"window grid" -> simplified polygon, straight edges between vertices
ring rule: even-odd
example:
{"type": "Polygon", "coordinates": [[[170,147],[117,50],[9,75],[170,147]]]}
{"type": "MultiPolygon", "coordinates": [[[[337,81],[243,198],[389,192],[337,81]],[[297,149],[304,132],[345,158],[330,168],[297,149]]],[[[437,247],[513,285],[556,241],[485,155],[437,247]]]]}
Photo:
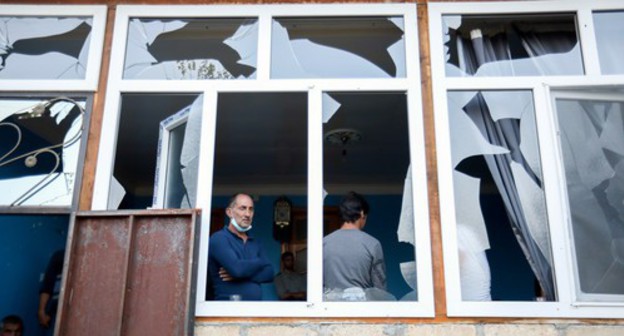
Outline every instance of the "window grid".
{"type": "Polygon", "coordinates": [[[462,301],[461,296],[455,218],[456,209],[453,202],[442,202],[440,211],[442,228],[448,316],[550,317],[624,317],[623,303],[576,302],[574,298],[574,262],[571,258],[572,238],[568,225],[570,221],[565,188],[565,179],[561,161],[551,159],[560,156],[552,103],[560,90],[624,84],[624,75],[601,75],[591,13],[600,10],[623,10],[623,6],[615,1],[607,1],[596,4],[579,1],[543,1],[530,6],[519,2],[495,3],[438,3],[429,5],[429,31],[431,38],[431,54],[434,100],[434,111],[436,123],[438,167],[440,199],[454,200],[450,151],[450,142],[447,92],[462,90],[532,90],[533,96],[537,131],[538,135],[551,244],[554,260],[554,274],[558,299],[553,302],[523,302],[501,301],[480,302],[462,301]],[[585,74],[576,76],[548,76],[504,77],[446,77],[444,69],[442,19],[443,15],[479,14],[483,15],[541,13],[575,13],[577,17],[578,40],[581,45],[585,74]]]}
{"type": "MultiPolygon", "coordinates": [[[[412,158],[415,222],[417,234],[418,282],[419,302],[403,302],[335,303],[322,301],[321,228],[308,226],[309,265],[308,302],[210,302],[203,299],[205,295],[206,272],[198,272],[197,316],[433,316],[433,288],[431,272],[427,196],[424,156],[423,128],[421,124],[418,55],[415,5],[405,5],[276,5],[248,6],[147,6],[121,5],[117,7],[110,74],[105,105],[103,129],[117,130],[120,95],[131,92],[196,93],[203,95],[203,109],[202,130],[213,130],[216,124],[217,107],[215,101],[221,92],[308,92],[308,209],[310,221],[322,222],[323,194],[322,170],[316,165],[322,157],[322,93],[332,91],[364,92],[379,91],[406,92],[408,96],[410,154],[412,158]],[[281,16],[294,17],[399,16],[405,19],[405,46],[407,77],[395,79],[360,79],[320,78],[280,80],[270,79],[270,50],[272,18],[281,16]],[[133,17],[185,17],[259,17],[259,33],[256,78],[243,80],[215,80],[207,81],[185,80],[122,80],[128,20],[133,17]]],[[[115,144],[114,136],[104,135],[101,140],[92,209],[107,209],[115,144]]],[[[213,131],[203,131],[201,139],[200,163],[198,185],[212,185],[214,142],[213,131]]],[[[200,240],[199,270],[207,269],[209,210],[202,215],[202,233],[200,240]]],[[[210,188],[200,188],[197,197],[197,208],[211,209],[210,188]]]]}
{"type": "MultiPolygon", "coordinates": [[[[54,117],[53,112],[64,109],[63,104],[68,105],[75,104],[81,111],[82,129],[77,150],[71,150],[77,154],[71,197],[66,203],[52,200],[42,201],[49,204],[34,205],[27,201],[20,201],[13,205],[0,206],[2,213],[66,213],[76,208],[82,180],[82,164],[84,160],[93,92],[96,90],[102,54],[106,15],[106,6],[94,5],[64,6],[44,5],[4,5],[0,10],[0,16],[7,18],[32,19],[41,24],[51,24],[62,33],[67,33],[68,29],[77,30],[87,21],[90,27],[87,40],[90,45],[80,52],[86,53],[86,66],[83,79],[62,79],[62,74],[56,79],[18,78],[19,76],[36,77],[36,74],[27,73],[21,67],[23,62],[36,62],[32,69],[42,70],[47,62],[53,62],[49,55],[55,55],[51,52],[42,53],[39,48],[33,53],[28,39],[48,38],[48,35],[37,36],[48,32],[39,27],[32,27],[32,31],[17,34],[11,29],[22,29],[19,20],[10,20],[3,25],[3,33],[8,34],[5,42],[10,44],[9,49],[15,49],[4,55],[2,70],[10,72],[0,80],[0,91],[3,99],[23,100],[32,100],[35,105],[28,107],[33,110],[42,109],[45,117],[50,113],[50,118],[57,118],[57,124],[66,118],[54,117]],[[64,21],[65,18],[83,20],[82,24],[75,27],[69,23],[79,24],[74,20],[64,21]],[[20,42],[21,52],[16,49],[16,42],[20,42]],[[26,36],[22,39],[10,40],[17,36],[26,36]],[[69,22],[59,26],[57,22],[69,22]]],[[[47,181],[23,195],[37,196],[51,181],[47,181]]],[[[79,56],[69,50],[60,50],[56,53],[68,58],[75,57],[77,63],[79,56]]],[[[19,147],[14,154],[2,153],[5,164],[16,155],[21,155],[19,147]]],[[[51,154],[48,152],[35,151],[34,157],[41,155],[38,161],[46,160],[42,157],[51,154]]],[[[38,42],[36,49],[50,44],[50,48],[55,48],[54,42],[38,42]]],[[[5,114],[5,121],[14,124],[9,119],[10,114],[5,114]]],[[[22,140],[18,142],[21,146],[26,139],[24,134],[22,140]]],[[[23,160],[9,164],[18,166],[23,160]]],[[[62,156],[59,160],[62,164],[65,160],[62,156]]],[[[24,112],[18,109],[15,113],[24,112]]],[[[51,75],[41,75],[44,78],[51,75]]],[[[33,167],[38,167],[35,162],[33,167]]],[[[64,153],[65,149],[59,152],[64,153]]],[[[43,121],[38,124],[43,125],[43,121]]]]}

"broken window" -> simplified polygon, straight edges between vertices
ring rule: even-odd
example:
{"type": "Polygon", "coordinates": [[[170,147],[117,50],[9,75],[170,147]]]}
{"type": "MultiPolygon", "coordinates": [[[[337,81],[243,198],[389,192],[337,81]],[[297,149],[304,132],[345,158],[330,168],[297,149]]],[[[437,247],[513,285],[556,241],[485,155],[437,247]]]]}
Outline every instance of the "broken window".
{"type": "Polygon", "coordinates": [[[614,280],[623,278],[618,241],[622,224],[617,212],[622,205],[617,199],[618,164],[622,139],[622,81],[620,77],[604,75],[621,73],[621,5],[616,0],[605,3],[545,3],[535,11],[524,4],[430,4],[431,59],[440,193],[440,212],[445,250],[446,278],[447,310],[454,316],[544,317],[549,316],[586,317],[621,317],[624,288],[614,280]],[[532,304],[528,301],[547,301],[532,304]]]}
{"type": "Polygon", "coordinates": [[[564,166],[573,237],[573,246],[577,275],[576,294],[581,301],[622,301],[624,293],[624,262],[624,94],[620,91],[603,90],[591,93],[585,91],[570,95],[556,99],[556,110],[560,134],[560,143],[564,166]]]}
{"type": "MultiPolygon", "coordinates": [[[[294,253],[298,261],[298,271],[304,273],[307,269],[307,263],[303,256],[307,240],[306,219],[308,199],[307,194],[308,130],[307,93],[264,92],[246,92],[244,93],[220,93],[218,97],[212,192],[212,212],[210,234],[222,229],[229,221],[225,213],[230,197],[240,191],[255,196],[252,237],[261,241],[263,253],[272,263],[275,273],[280,271],[280,259],[281,252],[288,250],[294,253]],[[274,224],[273,207],[276,200],[282,196],[287,197],[291,204],[293,221],[287,227],[279,228],[274,224]]],[[[278,300],[273,283],[264,283],[263,288],[263,300],[278,300]]],[[[209,299],[211,290],[210,284],[207,289],[209,299]]]]}
{"type": "MultiPolygon", "coordinates": [[[[197,292],[197,314],[204,316],[387,316],[387,305],[398,316],[432,316],[433,305],[425,176],[424,146],[409,147],[410,137],[422,138],[418,66],[408,66],[408,62],[418,63],[418,43],[406,43],[417,36],[416,5],[412,4],[307,6],[118,6],[115,22],[119,23],[111,57],[113,82],[107,95],[103,127],[114,131],[102,135],[93,198],[93,209],[124,209],[193,207],[202,208],[199,268],[197,292]],[[390,299],[369,305],[358,305],[357,311],[343,309],[345,303],[324,301],[322,281],[322,235],[340,221],[336,201],[350,186],[373,200],[376,225],[369,226],[388,249],[390,299]],[[275,274],[282,270],[281,254],[287,250],[295,254],[294,271],[306,274],[306,300],[277,303],[273,302],[216,303],[212,283],[220,279],[209,261],[216,256],[208,251],[216,245],[210,236],[230,223],[225,210],[234,193],[249,193],[254,200],[253,239],[259,239],[275,274]],[[358,126],[365,133],[366,152],[346,150],[347,162],[353,156],[356,165],[333,166],[343,161],[342,149],[324,147],[322,115],[331,111],[324,109],[325,96],[342,102],[343,106],[325,121],[333,127],[346,116],[358,126]],[[291,223],[286,225],[276,219],[276,204],[291,204],[291,223]],[[420,187],[412,189],[410,165],[416,165],[414,183],[420,187]],[[192,120],[194,105],[200,107],[201,120],[192,120]],[[360,87],[362,78],[375,79],[360,87]],[[416,266],[423,278],[416,282],[416,266]],[[356,163],[369,155],[365,166],[356,163]],[[416,129],[417,134],[408,134],[408,127],[416,129]],[[318,82],[317,78],[338,79],[318,82]],[[417,153],[417,159],[411,158],[410,151],[417,153]],[[358,108],[363,116],[357,120],[358,108]],[[329,194],[323,198],[324,186],[329,194]]],[[[280,301],[279,289],[274,283],[262,284],[262,301],[280,301]]]]}
{"type": "Polygon", "coordinates": [[[174,19],[158,19],[132,18],[129,23],[123,75],[124,79],[183,79],[196,80],[219,79],[242,79],[255,78],[257,63],[258,20],[250,18],[174,19]]]}
{"type": "Polygon", "coordinates": [[[454,186],[461,290],[462,299],[466,301],[517,300],[531,301],[536,299],[555,300],[554,278],[547,216],[532,95],[530,91],[451,91],[448,96],[454,186]]]}
{"type": "MultiPolygon", "coordinates": [[[[331,274],[324,274],[324,287],[323,300],[331,301],[417,301],[416,267],[409,144],[407,96],[404,92],[344,93],[323,93],[323,172],[325,195],[325,206],[338,207],[343,196],[351,190],[363,196],[371,207],[363,231],[376,239],[381,244],[381,251],[377,250],[375,245],[367,245],[368,254],[362,254],[362,258],[370,258],[373,265],[367,272],[357,267],[362,265],[343,265],[336,270],[324,269],[331,274]],[[378,264],[381,257],[385,262],[378,264]]],[[[333,244],[324,245],[324,264],[338,265],[351,257],[348,251],[333,244]]],[[[325,237],[340,229],[342,219],[333,220],[330,214],[325,213],[323,233],[325,237]]],[[[347,237],[348,231],[343,231],[332,236],[339,241],[347,237]]]]}
{"type": "Polygon", "coordinates": [[[9,311],[23,317],[25,326],[35,326],[37,322],[38,294],[41,289],[53,296],[45,308],[53,320],[62,274],[45,270],[62,271],[63,262],[61,250],[65,247],[71,212],[77,209],[80,192],[93,91],[97,86],[105,24],[106,6],[84,6],[12,5],[4,3],[0,7],[0,85],[4,92],[0,93],[0,247],[0,272],[4,275],[0,292],[0,311],[9,311]]]}
{"type": "Polygon", "coordinates": [[[444,15],[442,19],[443,25],[444,51],[446,66],[446,75],[450,77],[465,76],[535,76],[558,75],[583,75],[583,68],[580,47],[578,41],[575,16],[571,14],[533,14],[529,15],[444,15]]]}
{"type": "Polygon", "coordinates": [[[624,11],[611,11],[609,12],[597,12],[593,14],[597,47],[598,51],[601,70],[601,74],[620,74],[624,73],[624,64],[621,57],[624,53],[624,37],[622,33],[624,30],[624,11]]]}
{"type": "Polygon", "coordinates": [[[173,208],[191,208],[195,205],[200,133],[202,112],[202,96],[195,94],[123,94],[121,101],[119,127],[114,164],[114,171],[109,194],[109,209],[137,209],[150,207],[156,204],[173,208]],[[167,128],[172,120],[178,121],[178,128],[167,128]],[[185,114],[186,119],[180,120],[180,114],[185,114]],[[165,156],[160,161],[159,154],[165,156]],[[172,181],[179,182],[174,187],[172,181]],[[159,189],[168,185],[169,188],[159,189]]]}
{"type": "Polygon", "coordinates": [[[28,205],[51,206],[71,206],[73,198],[85,120],[85,98],[56,97],[40,98],[5,97],[0,99],[0,190],[0,206],[17,206],[28,205]]]}
{"type": "Polygon", "coordinates": [[[0,79],[84,79],[87,67],[88,53],[93,19],[80,17],[70,18],[17,17],[11,16],[0,16],[0,79]]]}
{"type": "Polygon", "coordinates": [[[278,18],[273,20],[271,74],[271,78],[405,78],[405,50],[403,17],[360,17],[316,18],[278,18]]]}

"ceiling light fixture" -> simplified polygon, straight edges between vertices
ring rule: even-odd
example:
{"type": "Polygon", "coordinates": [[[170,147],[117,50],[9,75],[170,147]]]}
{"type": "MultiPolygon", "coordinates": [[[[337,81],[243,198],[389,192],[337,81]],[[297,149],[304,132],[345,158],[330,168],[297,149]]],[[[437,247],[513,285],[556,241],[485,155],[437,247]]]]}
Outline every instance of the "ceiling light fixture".
{"type": "Polygon", "coordinates": [[[332,145],[339,145],[343,147],[342,154],[343,158],[345,158],[347,153],[346,150],[346,146],[347,146],[360,141],[361,139],[361,133],[355,129],[345,128],[341,128],[328,131],[324,135],[324,140],[332,145]]]}

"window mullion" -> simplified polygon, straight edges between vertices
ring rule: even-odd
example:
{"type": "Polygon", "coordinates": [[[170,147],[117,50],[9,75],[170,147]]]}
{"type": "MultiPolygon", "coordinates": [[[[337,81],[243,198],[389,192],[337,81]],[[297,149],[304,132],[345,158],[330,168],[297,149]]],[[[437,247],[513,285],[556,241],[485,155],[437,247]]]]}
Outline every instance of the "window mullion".
{"type": "Polygon", "coordinates": [[[258,57],[257,62],[257,79],[262,80],[266,80],[270,78],[271,52],[271,35],[272,17],[266,13],[259,16],[258,48],[257,53],[258,57]]]}
{"type": "Polygon", "coordinates": [[[588,8],[579,10],[577,14],[579,37],[581,44],[582,54],[584,62],[585,72],[586,75],[600,75],[601,72],[597,45],[591,9],[588,8]]]}
{"type": "Polygon", "coordinates": [[[568,221],[566,199],[564,188],[565,182],[565,175],[561,166],[561,154],[557,148],[558,128],[556,124],[555,108],[550,103],[555,101],[550,99],[547,93],[548,87],[538,85],[533,90],[536,123],[541,159],[547,213],[553,262],[553,269],[556,281],[555,288],[557,295],[557,301],[563,305],[569,304],[572,300],[573,286],[573,265],[568,253],[570,248],[568,239],[557,239],[561,237],[572,237],[566,228],[568,221]]]}
{"type": "MultiPolygon", "coordinates": [[[[211,186],[213,182],[213,167],[215,155],[215,139],[214,135],[216,127],[217,103],[217,92],[214,90],[204,92],[202,123],[200,139],[198,176],[197,181],[198,186],[211,186]]],[[[202,228],[210,228],[210,210],[212,207],[212,188],[198,188],[197,195],[196,207],[204,210],[201,220],[201,224],[202,228]]],[[[205,253],[199,253],[199,269],[203,270],[207,270],[208,264],[208,255],[205,253]]],[[[209,242],[209,230],[200,230],[200,246],[208,246],[209,242]]],[[[207,272],[198,272],[198,283],[202,284],[207,283],[207,272]]],[[[206,298],[206,286],[197,286],[198,298],[206,298]]]]}
{"type": "Polygon", "coordinates": [[[315,88],[310,91],[308,99],[308,190],[308,224],[308,293],[307,299],[309,302],[320,303],[322,299],[322,247],[323,225],[313,225],[316,223],[323,223],[323,173],[322,164],[323,160],[322,133],[322,93],[319,89],[315,88]]]}

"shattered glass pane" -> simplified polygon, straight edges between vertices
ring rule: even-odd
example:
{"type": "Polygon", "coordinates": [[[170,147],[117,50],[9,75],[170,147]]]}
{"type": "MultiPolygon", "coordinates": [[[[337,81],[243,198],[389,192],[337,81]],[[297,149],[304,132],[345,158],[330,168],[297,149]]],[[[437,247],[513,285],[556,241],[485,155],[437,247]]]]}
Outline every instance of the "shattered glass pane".
{"type": "Polygon", "coordinates": [[[108,207],[112,209],[142,209],[150,207],[167,208],[191,208],[195,206],[197,182],[197,174],[201,126],[202,96],[195,94],[170,94],[166,93],[154,94],[122,94],[119,126],[115,156],[113,178],[108,207]],[[186,113],[186,123],[176,125],[182,127],[162,128],[181,113],[186,113]]]}
{"type": "Polygon", "coordinates": [[[128,79],[206,80],[215,79],[250,79],[256,76],[258,28],[258,20],[254,18],[198,19],[160,19],[132,18],[129,23],[127,44],[123,78],[128,79]]]}
{"type": "Polygon", "coordinates": [[[272,37],[271,78],[405,78],[405,49],[403,19],[399,17],[341,17],[339,18],[281,18],[273,20],[272,37]]]}
{"type": "MultiPolygon", "coordinates": [[[[580,99],[557,99],[556,105],[567,186],[567,194],[570,207],[576,262],[578,274],[577,294],[582,301],[622,301],[624,293],[624,209],[624,104],[620,101],[580,99]]],[[[624,95],[620,94],[620,99],[624,99],[624,95]]]]}
{"type": "Polygon", "coordinates": [[[622,62],[622,56],[624,53],[624,34],[621,33],[624,31],[624,12],[621,11],[617,12],[599,12],[593,14],[596,37],[596,41],[599,55],[600,65],[602,74],[624,74],[624,62],[622,62]]]}
{"type": "Polygon", "coordinates": [[[467,301],[512,300],[530,301],[537,299],[535,292],[543,292],[537,296],[550,301],[555,299],[549,231],[539,156],[533,99],[531,91],[457,91],[448,93],[452,159],[454,170],[453,175],[462,298],[467,301]],[[505,279],[504,274],[513,274],[513,278],[505,279]],[[540,284],[535,288],[535,278],[540,284]]]}
{"type": "Polygon", "coordinates": [[[71,206],[73,197],[82,135],[85,103],[84,99],[75,100],[67,97],[58,97],[46,99],[16,98],[0,98],[0,191],[0,206],[38,205],[43,206],[71,206]]]}
{"type": "Polygon", "coordinates": [[[92,18],[49,18],[27,17],[13,17],[1,16],[0,21],[0,79],[84,79],[87,65],[88,52],[92,22],[92,18]]]}
{"type": "Polygon", "coordinates": [[[332,92],[323,94],[323,184],[326,194],[324,206],[338,208],[341,200],[349,191],[355,191],[366,199],[370,206],[364,230],[370,237],[363,235],[351,235],[351,230],[341,229],[343,222],[339,217],[332,226],[333,217],[331,213],[324,212],[324,245],[323,249],[324,271],[324,301],[418,301],[413,204],[412,195],[409,144],[407,95],[403,92],[381,93],[342,93],[332,92]],[[342,247],[342,243],[354,237],[367,242],[366,252],[362,254],[374,267],[349,253],[352,249],[342,247]],[[336,265],[360,263],[360,267],[341,267],[336,265]],[[361,270],[367,267],[371,268],[366,273],[361,270]],[[379,244],[371,243],[374,238],[379,244]]]}
{"type": "Polygon", "coordinates": [[[446,64],[446,75],[450,77],[477,76],[535,76],[558,75],[583,75],[582,58],[576,28],[576,22],[574,14],[533,14],[529,15],[443,15],[444,60],[446,64]]]}

